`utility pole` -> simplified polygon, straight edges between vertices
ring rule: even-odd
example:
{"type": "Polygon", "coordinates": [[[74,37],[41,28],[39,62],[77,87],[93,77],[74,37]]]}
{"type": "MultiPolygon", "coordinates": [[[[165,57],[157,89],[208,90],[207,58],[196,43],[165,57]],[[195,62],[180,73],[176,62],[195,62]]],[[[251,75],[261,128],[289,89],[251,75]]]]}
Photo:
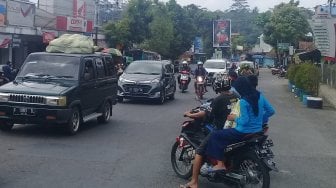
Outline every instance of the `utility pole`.
{"type": "Polygon", "coordinates": [[[95,39],[94,41],[96,46],[98,46],[98,29],[99,21],[98,23],[99,19],[99,0],[95,0],[95,19],[94,23],[95,35],[95,39]]]}

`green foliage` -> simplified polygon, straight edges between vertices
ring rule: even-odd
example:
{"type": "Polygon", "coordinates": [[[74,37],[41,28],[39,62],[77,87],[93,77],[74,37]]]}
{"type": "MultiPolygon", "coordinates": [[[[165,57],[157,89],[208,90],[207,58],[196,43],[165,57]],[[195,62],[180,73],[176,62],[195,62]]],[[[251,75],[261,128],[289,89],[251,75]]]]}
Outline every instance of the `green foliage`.
{"type": "Polygon", "coordinates": [[[306,35],[310,30],[310,28],[307,19],[307,13],[303,11],[303,9],[298,7],[299,3],[292,0],[288,3],[282,3],[276,6],[273,11],[271,17],[267,17],[270,15],[264,15],[265,17],[259,23],[264,26],[265,41],[275,48],[278,42],[285,42],[293,44],[296,46],[298,45],[298,41],[306,35]]]}
{"type": "Polygon", "coordinates": [[[295,84],[295,76],[299,68],[299,65],[295,64],[291,64],[288,69],[287,74],[287,76],[290,82],[294,84],[295,84]]]}
{"type": "Polygon", "coordinates": [[[248,5],[246,0],[234,0],[231,9],[224,11],[217,11],[213,12],[193,4],[183,7],[177,4],[176,0],[170,0],[166,3],[156,0],[130,0],[122,20],[112,23],[107,24],[104,29],[109,45],[113,47],[120,45],[128,48],[134,45],[149,50],[156,51],[168,58],[175,59],[190,48],[195,37],[201,37],[203,42],[203,49],[210,57],[214,51],[212,41],[213,20],[222,19],[231,19],[231,29],[232,33],[237,33],[240,35],[232,40],[232,50],[228,50],[224,53],[237,53],[235,50],[237,45],[243,45],[245,50],[249,50],[258,41],[258,37],[264,32],[266,42],[276,47],[277,41],[294,43],[304,36],[309,31],[309,27],[306,18],[311,16],[311,11],[298,7],[298,2],[282,3],[274,8],[274,11],[269,11],[261,14],[257,8],[251,9],[248,5]]]}
{"type": "Polygon", "coordinates": [[[306,92],[315,96],[319,95],[318,94],[320,79],[321,77],[319,69],[317,67],[310,63],[304,63],[299,65],[298,64],[298,69],[296,73],[294,78],[294,82],[297,87],[302,89],[306,92]]]}

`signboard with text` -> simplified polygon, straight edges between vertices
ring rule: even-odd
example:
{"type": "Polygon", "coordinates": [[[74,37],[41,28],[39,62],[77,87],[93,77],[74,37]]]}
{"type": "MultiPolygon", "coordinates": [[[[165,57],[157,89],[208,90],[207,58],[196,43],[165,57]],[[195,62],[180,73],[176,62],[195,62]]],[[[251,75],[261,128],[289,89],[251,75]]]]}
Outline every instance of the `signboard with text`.
{"type": "Polygon", "coordinates": [[[0,0],[0,26],[5,26],[6,22],[6,1],[2,0],[0,0]]]}
{"type": "Polygon", "coordinates": [[[7,20],[9,25],[21,26],[34,27],[34,21],[35,9],[35,5],[31,3],[15,1],[8,1],[7,4],[7,20]]]}
{"type": "Polygon", "coordinates": [[[213,22],[213,47],[230,47],[231,45],[231,20],[217,20],[213,22]]]}
{"type": "Polygon", "coordinates": [[[79,18],[69,17],[67,19],[67,29],[68,31],[72,31],[85,32],[86,30],[86,20],[82,19],[84,18],[79,18]]]}

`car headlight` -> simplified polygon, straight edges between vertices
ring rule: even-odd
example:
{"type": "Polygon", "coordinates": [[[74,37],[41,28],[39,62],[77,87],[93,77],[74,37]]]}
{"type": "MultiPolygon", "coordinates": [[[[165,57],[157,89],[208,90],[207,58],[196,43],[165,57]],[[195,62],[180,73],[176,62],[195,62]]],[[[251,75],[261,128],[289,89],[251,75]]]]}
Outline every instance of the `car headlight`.
{"type": "Polygon", "coordinates": [[[9,96],[11,96],[7,93],[0,93],[0,102],[8,102],[9,100],[9,96]]]}
{"type": "Polygon", "coordinates": [[[47,96],[46,99],[46,105],[59,106],[66,106],[67,101],[65,96],[53,97],[47,96]]]}
{"type": "Polygon", "coordinates": [[[123,83],[127,82],[130,83],[134,83],[134,81],[128,80],[122,77],[120,77],[119,80],[119,82],[123,83]]]}

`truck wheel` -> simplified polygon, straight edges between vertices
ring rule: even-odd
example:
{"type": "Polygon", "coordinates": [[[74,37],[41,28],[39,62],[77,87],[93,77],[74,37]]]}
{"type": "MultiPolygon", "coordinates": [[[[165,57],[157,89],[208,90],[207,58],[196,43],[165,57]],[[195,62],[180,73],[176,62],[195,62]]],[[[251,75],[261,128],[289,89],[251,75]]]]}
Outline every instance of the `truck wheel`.
{"type": "Polygon", "coordinates": [[[111,117],[112,111],[112,107],[110,103],[111,102],[106,101],[103,108],[104,108],[102,113],[104,114],[96,119],[99,121],[97,122],[102,123],[107,123],[111,117]]]}
{"type": "Polygon", "coordinates": [[[81,115],[79,109],[77,107],[73,107],[75,108],[72,108],[71,116],[69,120],[67,126],[66,124],[66,129],[67,133],[71,134],[69,135],[74,135],[78,132],[82,121],[81,119],[81,115]]]}
{"type": "Polygon", "coordinates": [[[0,130],[3,131],[9,131],[13,128],[14,124],[9,122],[4,121],[0,121],[0,130]]]}

